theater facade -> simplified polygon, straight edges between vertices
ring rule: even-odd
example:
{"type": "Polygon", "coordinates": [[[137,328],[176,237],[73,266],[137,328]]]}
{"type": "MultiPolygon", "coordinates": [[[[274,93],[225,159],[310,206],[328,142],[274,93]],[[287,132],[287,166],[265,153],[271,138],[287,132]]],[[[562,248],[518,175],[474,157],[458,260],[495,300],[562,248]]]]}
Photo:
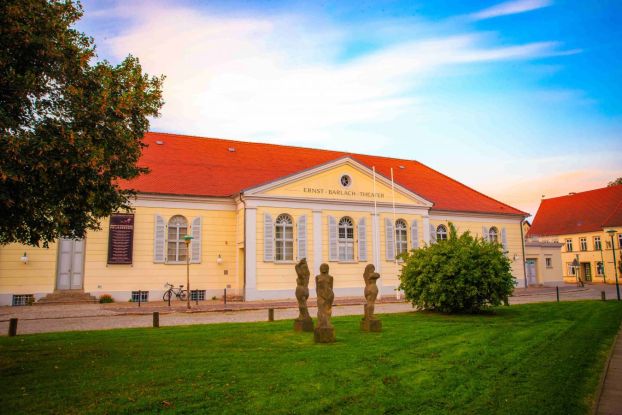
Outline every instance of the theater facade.
{"type": "Polygon", "coordinates": [[[329,263],[337,296],[360,296],[364,287],[363,269],[372,262],[381,276],[377,283],[382,295],[396,295],[401,264],[396,258],[399,253],[447,238],[450,222],[463,231],[500,242],[512,263],[512,270],[519,287],[525,282],[522,223],[527,214],[480,193],[416,161],[313,149],[176,135],[151,132],[145,138],[146,147],[139,164],[150,168],[150,173],[121,186],[138,191],[132,212],[120,212],[103,221],[100,231],[91,232],[82,240],[61,239],[47,248],[34,248],[16,244],[0,247],[0,304],[18,305],[64,293],[87,293],[96,297],[109,293],[116,301],[161,299],[167,282],[176,285],[185,284],[187,254],[190,259],[190,278],[193,297],[200,299],[221,298],[226,287],[228,293],[248,300],[294,298],[296,275],[293,264],[305,257],[312,272],[317,275],[321,263],[329,263]],[[183,237],[187,234],[193,236],[187,253],[183,237]]]}

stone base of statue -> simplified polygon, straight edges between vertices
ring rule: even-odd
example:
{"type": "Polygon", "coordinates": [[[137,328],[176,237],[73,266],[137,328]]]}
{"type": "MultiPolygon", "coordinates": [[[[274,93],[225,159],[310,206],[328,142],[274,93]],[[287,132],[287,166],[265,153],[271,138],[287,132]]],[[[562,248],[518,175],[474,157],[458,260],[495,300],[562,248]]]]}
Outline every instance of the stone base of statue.
{"type": "Polygon", "coordinates": [[[335,337],[334,328],[332,327],[328,328],[318,327],[314,331],[314,339],[316,343],[330,343],[335,342],[335,337]]]}
{"type": "Polygon", "coordinates": [[[382,324],[381,320],[376,319],[370,320],[363,319],[360,324],[360,327],[362,331],[371,332],[381,332],[382,330],[382,324]]]}
{"type": "Polygon", "coordinates": [[[294,322],[294,330],[297,332],[313,332],[314,330],[314,325],[313,320],[309,318],[310,319],[295,319],[294,322]]]}

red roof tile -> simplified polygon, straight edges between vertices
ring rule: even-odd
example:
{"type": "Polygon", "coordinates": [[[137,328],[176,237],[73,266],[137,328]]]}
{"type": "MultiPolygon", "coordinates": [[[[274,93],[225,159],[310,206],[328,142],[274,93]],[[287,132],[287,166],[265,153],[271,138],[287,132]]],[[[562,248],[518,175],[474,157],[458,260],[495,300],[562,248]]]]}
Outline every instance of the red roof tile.
{"type": "Polygon", "coordinates": [[[123,188],[131,188],[143,193],[173,194],[218,197],[228,197],[250,188],[347,156],[369,167],[375,166],[378,173],[390,178],[390,167],[394,168],[396,183],[434,203],[433,209],[455,211],[523,215],[527,214],[480,193],[416,161],[288,146],[149,132],[143,140],[147,145],[138,164],[150,168],[151,172],[132,181],[120,183],[123,188]]]}
{"type": "Polygon", "coordinates": [[[618,185],[569,195],[560,197],[542,200],[531,227],[527,236],[537,236],[560,235],[598,231],[606,227],[622,225],[622,185],[618,185]]]}

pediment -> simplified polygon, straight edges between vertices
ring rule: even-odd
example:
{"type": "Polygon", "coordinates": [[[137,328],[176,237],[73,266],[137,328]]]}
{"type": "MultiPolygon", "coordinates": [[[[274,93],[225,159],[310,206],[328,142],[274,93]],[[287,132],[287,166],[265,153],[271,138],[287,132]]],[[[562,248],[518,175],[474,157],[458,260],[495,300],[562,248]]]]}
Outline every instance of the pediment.
{"type": "Polygon", "coordinates": [[[390,179],[375,173],[375,184],[373,170],[349,157],[345,157],[257,187],[243,191],[245,195],[294,198],[299,199],[310,199],[359,202],[393,203],[394,198],[396,204],[431,207],[432,203],[422,197],[399,185],[395,184],[393,191],[390,179]]]}

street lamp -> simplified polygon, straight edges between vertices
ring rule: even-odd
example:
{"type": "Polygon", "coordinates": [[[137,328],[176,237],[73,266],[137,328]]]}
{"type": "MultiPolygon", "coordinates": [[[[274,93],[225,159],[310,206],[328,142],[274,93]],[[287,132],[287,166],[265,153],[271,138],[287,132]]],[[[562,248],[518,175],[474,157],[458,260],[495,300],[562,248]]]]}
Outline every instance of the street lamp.
{"type": "Polygon", "coordinates": [[[185,235],[183,238],[185,242],[186,246],[186,253],[187,275],[187,293],[188,291],[187,300],[187,309],[189,310],[191,309],[190,302],[191,291],[190,290],[189,275],[190,253],[189,247],[190,243],[193,238],[191,235],[185,235]]]}
{"type": "Polygon", "coordinates": [[[616,286],[617,300],[620,301],[620,292],[618,280],[618,274],[616,266],[615,247],[614,240],[614,236],[616,232],[616,230],[615,229],[611,229],[606,232],[610,235],[611,240],[611,244],[613,256],[613,264],[615,275],[615,282],[616,286]]]}

